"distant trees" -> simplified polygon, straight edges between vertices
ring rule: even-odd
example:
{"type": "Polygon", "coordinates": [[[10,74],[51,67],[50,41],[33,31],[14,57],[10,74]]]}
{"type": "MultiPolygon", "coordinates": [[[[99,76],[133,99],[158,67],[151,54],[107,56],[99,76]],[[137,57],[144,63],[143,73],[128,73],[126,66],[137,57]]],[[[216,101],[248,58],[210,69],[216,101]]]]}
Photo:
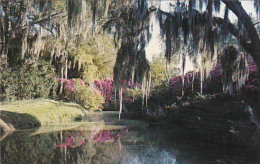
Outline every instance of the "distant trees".
{"type": "MultiPolygon", "coordinates": [[[[1,51],[0,60],[1,74],[13,73],[22,67],[25,74],[34,74],[32,68],[37,68],[39,64],[43,60],[54,66],[56,72],[60,78],[82,78],[88,83],[93,83],[95,78],[103,78],[107,76],[112,76],[113,66],[115,62],[115,57],[116,50],[111,36],[99,32],[103,21],[104,16],[97,14],[94,19],[91,11],[96,10],[97,12],[104,9],[104,7],[93,7],[98,4],[100,5],[105,3],[101,1],[76,1],[72,0],[66,1],[52,1],[18,0],[6,1],[4,0],[0,2],[0,28],[1,32],[0,43],[0,53],[1,51]]],[[[5,94],[7,90],[4,83],[13,75],[0,77],[0,86],[1,94],[5,94]]],[[[53,81],[57,78],[56,75],[51,77],[53,81]]],[[[20,76],[17,76],[16,80],[21,81],[20,76]]],[[[63,85],[60,86],[60,94],[63,89],[63,85]]],[[[16,84],[10,83],[9,88],[16,84]]],[[[105,9],[107,13],[108,6],[105,9]]],[[[36,87],[38,82],[31,81],[36,83],[36,87]]],[[[4,95],[4,100],[7,95],[4,95]]]]}
{"type": "Polygon", "coordinates": [[[113,57],[104,57],[104,55],[114,53],[115,49],[111,44],[110,38],[105,35],[103,39],[101,34],[94,33],[96,31],[100,31],[100,24],[102,23],[104,16],[96,12],[105,9],[104,13],[108,13],[108,4],[111,2],[93,1],[71,1],[50,1],[52,0],[44,1],[27,0],[23,1],[19,0],[8,1],[4,0],[0,2],[0,8],[1,50],[1,63],[5,65],[9,64],[14,65],[19,63],[16,62],[23,60],[24,56],[36,58],[36,61],[40,57],[51,60],[55,58],[59,60],[59,71],[61,78],[67,78],[68,70],[71,64],[69,63],[73,63],[73,66],[78,65],[79,70],[86,62],[84,55],[97,53],[102,56],[101,52],[97,52],[102,50],[103,57],[93,56],[98,64],[99,66],[98,70],[105,69],[107,68],[101,68],[101,65],[106,65],[105,63],[109,63],[107,59],[103,63],[97,59],[100,58],[108,58],[113,60],[113,57]],[[101,5],[105,5],[107,7],[101,7],[101,5]]]}
{"type": "Polygon", "coordinates": [[[149,64],[150,64],[151,78],[153,85],[157,85],[163,82],[167,81],[171,78],[179,74],[180,74],[181,71],[178,66],[179,60],[177,55],[175,56],[174,57],[174,61],[171,63],[166,64],[167,62],[165,57],[163,53],[163,56],[161,56],[154,58],[153,59],[149,64]]]}

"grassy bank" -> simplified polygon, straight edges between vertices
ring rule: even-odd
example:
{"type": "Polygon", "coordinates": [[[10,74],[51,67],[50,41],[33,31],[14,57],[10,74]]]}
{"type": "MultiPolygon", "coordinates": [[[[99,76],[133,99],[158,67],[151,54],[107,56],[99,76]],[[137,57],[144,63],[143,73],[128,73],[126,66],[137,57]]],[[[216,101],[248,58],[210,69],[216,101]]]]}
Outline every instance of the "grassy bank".
{"type": "MultiPolygon", "coordinates": [[[[46,125],[54,123],[63,122],[67,122],[76,120],[80,120],[84,116],[85,112],[83,108],[77,104],[73,103],[66,103],[53,100],[43,99],[36,100],[32,100],[20,101],[14,102],[10,104],[0,104],[1,120],[7,124],[7,125],[12,126],[16,129],[23,129],[30,128],[42,125],[46,125]]],[[[3,128],[1,126],[1,131],[3,128]]]]}

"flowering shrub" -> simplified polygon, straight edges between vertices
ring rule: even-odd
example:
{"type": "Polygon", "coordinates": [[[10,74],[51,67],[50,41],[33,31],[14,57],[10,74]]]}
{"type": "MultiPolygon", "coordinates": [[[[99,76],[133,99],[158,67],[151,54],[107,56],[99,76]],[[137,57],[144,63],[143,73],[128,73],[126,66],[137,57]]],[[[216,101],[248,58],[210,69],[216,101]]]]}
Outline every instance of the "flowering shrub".
{"type": "MultiPolygon", "coordinates": [[[[249,77],[245,84],[245,86],[243,86],[241,91],[236,90],[237,87],[235,83],[233,85],[234,91],[237,91],[233,93],[240,93],[244,96],[248,96],[252,95],[259,94],[259,84],[257,78],[258,71],[257,66],[253,63],[252,62],[249,66],[249,77]]],[[[210,77],[203,82],[203,93],[210,94],[219,93],[223,92],[221,77],[221,70],[220,65],[217,65],[210,73],[210,77]]],[[[194,93],[196,93],[200,91],[200,72],[196,72],[195,75],[193,83],[193,92],[192,89],[192,83],[193,73],[192,71],[187,73],[184,77],[184,85],[183,87],[184,95],[188,95],[194,93]]],[[[169,80],[169,93],[179,96],[182,94],[182,79],[181,75],[179,75],[169,80]]]]}
{"type": "Polygon", "coordinates": [[[83,80],[79,79],[63,79],[59,78],[58,81],[64,84],[64,89],[63,93],[62,98],[68,101],[76,102],[85,108],[91,110],[100,110],[104,102],[104,99],[100,91],[94,86],[89,86],[84,84],[83,80]]]}
{"type": "Polygon", "coordinates": [[[258,95],[260,94],[259,91],[260,93],[260,88],[257,77],[258,77],[258,69],[256,65],[257,64],[250,64],[249,67],[249,76],[248,80],[245,85],[242,89],[242,92],[243,96],[248,96],[246,97],[258,95]]]}
{"type": "Polygon", "coordinates": [[[59,82],[63,83],[66,87],[65,88],[65,92],[73,91],[77,88],[75,88],[76,82],[76,80],[78,80],[81,85],[84,86],[85,86],[84,81],[80,79],[68,79],[62,78],[58,78],[58,82],[59,82]]]}
{"type": "Polygon", "coordinates": [[[103,80],[95,80],[94,83],[96,88],[100,91],[101,91],[101,92],[105,99],[106,104],[111,104],[114,100],[112,92],[113,92],[113,79],[111,78],[107,78],[103,80]]]}
{"type": "MultiPolygon", "coordinates": [[[[127,103],[131,103],[135,98],[141,95],[141,85],[138,83],[131,80],[130,79],[127,83],[126,79],[119,82],[124,86],[122,94],[123,94],[123,101],[127,103]]],[[[113,104],[115,99],[114,96],[115,95],[113,91],[113,79],[111,78],[107,78],[103,80],[95,80],[95,87],[99,90],[100,90],[105,99],[106,104],[109,105],[113,104]]]]}
{"type": "Polygon", "coordinates": [[[131,104],[135,99],[140,98],[142,97],[142,93],[141,89],[137,88],[125,88],[123,92],[124,102],[128,104],[131,104]]]}

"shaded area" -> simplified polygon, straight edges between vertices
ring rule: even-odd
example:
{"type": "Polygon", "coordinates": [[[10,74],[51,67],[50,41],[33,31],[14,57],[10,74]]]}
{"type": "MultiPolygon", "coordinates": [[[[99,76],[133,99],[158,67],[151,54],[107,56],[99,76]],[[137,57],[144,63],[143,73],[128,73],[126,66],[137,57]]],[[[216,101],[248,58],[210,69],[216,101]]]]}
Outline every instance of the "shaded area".
{"type": "MultiPolygon", "coordinates": [[[[5,123],[10,124],[16,129],[27,129],[32,128],[38,126],[40,126],[40,122],[39,121],[36,117],[26,113],[11,112],[7,111],[1,111],[1,118],[5,123]]],[[[3,130],[1,126],[1,128],[1,133],[3,130]]]]}
{"type": "Polygon", "coordinates": [[[242,147],[252,151],[259,151],[259,125],[259,102],[250,102],[251,106],[247,105],[248,101],[244,102],[236,97],[227,95],[218,95],[212,96],[202,95],[188,100],[182,99],[183,104],[179,106],[174,106],[169,107],[173,112],[170,117],[167,117],[166,121],[164,121],[165,126],[169,127],[169,126],[184,132],[186,134],[177,137],[184,138],[202,141],[208,143],[212,143],[221,145],[224,147],[242,147]]]}

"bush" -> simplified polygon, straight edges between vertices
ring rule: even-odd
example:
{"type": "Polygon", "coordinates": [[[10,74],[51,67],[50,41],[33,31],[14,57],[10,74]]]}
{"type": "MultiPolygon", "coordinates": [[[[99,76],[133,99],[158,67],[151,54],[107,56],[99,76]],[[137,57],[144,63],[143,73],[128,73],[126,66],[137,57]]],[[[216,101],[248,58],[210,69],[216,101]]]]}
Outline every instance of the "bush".
{"type": "Polygon", "coordinates": [[[136,100],[137,99],[141,99],[142,97],[142,93],[141,89],[137,88],[126,88],[123,93],[124,102],[130,104],[136,100]]]}
{"type": "MultiPolygon", "coordinates": [[[[126,79],[119,82],[121,82],[123,86],[123,93],[122,91],[123,99],[123,103],[131,103],[137,98],[141,98],[142,94],[141,89],[141,85],[138,83],[131,80],[130,79],[127,83],[126,79]]],[[[107,78],[103,80],[95,80],[95,87],[101,92],[105,99],[106,105],[109,109],[109,106],[117,104],[115,101],[115,94],[113,91],[113,79],[111,78],[107,78]]]]}
{"type": "Polygon", "coordinates": [[[112,104],[114,102],[113,91],[113,79],[111,78],[107,78],[103,80],[95,80],[94,83],[96,88],[101,92],[105,99],[105,103],[108,105],[112,104]]]}
{"type": "MultiPolygon", "coordinates": [[[[236,83],[233,83],[233,86],[234,94],[239,94],[247,97],[259,95],[259,84],[257,78],[258,74],[258,70],[256,65],[252,62],[249,66],[249,77],[245,84],[240,91],[236,89],[238,88],[237,87],[236,83]]],[[[209,78],[203,82],[203,94],[210,94],[221,93],[223,92],[221,76],[221,69],[219,65],[217,65],[211,72],[209,78]]],[[[200,72],[196,72],[195,75],[193,85],[193,92],[192,89],[192,80],[193,72],[188,72],[184,77],[184,88],[183,86],[184,95],[188,96],[189,94],[200,92],[200,72]]],[[[182,94],[182,77],[179,75],[169,80],[169,92],[172,94],[179,96],[182,94]]]]}
{"type": "Polygon", "coordinates": [[[0,78],[0,101],[12,101],[17,99],[16,94],[16,93],[18,86],[18,79],[14,72],[12,73],[11,69],[9,68],[4,68],[0,67],[0,73],[1,71],[0,78]]]}
{"type": "Polygon", "coordinates": [[[0,79],[0,88],[1,92],[0,99],[2,101],[8,101],[28,99],[42,98],[46,98],[54,95],[55,88],[56,84],[56,79],[55,81],[56,74],[53,67],[48,63],[42,60],[41,60],[36,63],[30,63],[28,59],[22,66],[14,68],[0,68],[1,72],[0,79]]]}
{"type": "Polygon", "coordinates": [[[100,110],[105,101],[105,100],[101,93],[96,87],[92,86],[85,85],[83,81],[80,79],[61,79],[61,78],[57,80],[61,82],[65,85],[62,97],[64,100],[69,101],[75,102],[79,104],[86,109],[91,110],[100,110]]]}

